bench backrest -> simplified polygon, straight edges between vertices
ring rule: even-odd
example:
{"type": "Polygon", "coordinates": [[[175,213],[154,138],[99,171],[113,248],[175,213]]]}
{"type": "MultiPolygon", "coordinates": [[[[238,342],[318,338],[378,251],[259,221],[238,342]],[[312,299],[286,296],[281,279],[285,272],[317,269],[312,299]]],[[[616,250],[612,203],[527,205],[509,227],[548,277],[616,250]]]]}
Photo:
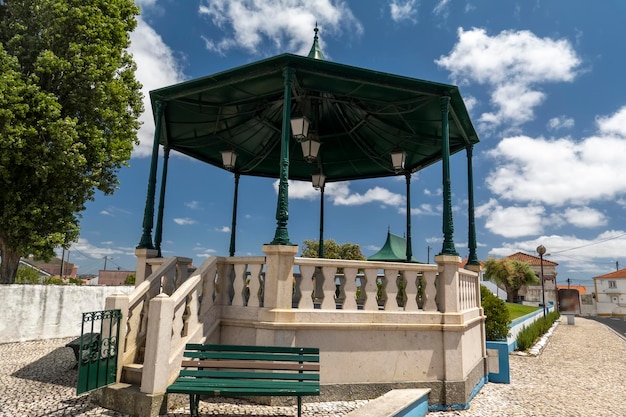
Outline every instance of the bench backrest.
{"type": "Polygon", "coordinates": [[[313,348],[273,346],[217,345],[187,344],[182,364],[181,377],[211,378],[244,379],[298,381],[319,381],[319,348],[313,348]]]}

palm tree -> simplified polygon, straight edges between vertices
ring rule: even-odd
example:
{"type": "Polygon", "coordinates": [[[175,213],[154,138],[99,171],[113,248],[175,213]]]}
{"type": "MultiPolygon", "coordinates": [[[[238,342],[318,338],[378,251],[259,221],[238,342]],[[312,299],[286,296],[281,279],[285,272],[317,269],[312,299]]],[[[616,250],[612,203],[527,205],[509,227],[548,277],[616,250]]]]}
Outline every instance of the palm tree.
{"type": "Polygon", "coordinates": [[[518,297],[518,293],[521,287],[525,285],[529,285],[537,283],[539,279],[533,271],[528,263],[515,260],[490,258],[485,263],[485,278],[490,281],[494,282],[498,285],[504,287],[507,293],[507,302],[516,302],[518,297]]]}

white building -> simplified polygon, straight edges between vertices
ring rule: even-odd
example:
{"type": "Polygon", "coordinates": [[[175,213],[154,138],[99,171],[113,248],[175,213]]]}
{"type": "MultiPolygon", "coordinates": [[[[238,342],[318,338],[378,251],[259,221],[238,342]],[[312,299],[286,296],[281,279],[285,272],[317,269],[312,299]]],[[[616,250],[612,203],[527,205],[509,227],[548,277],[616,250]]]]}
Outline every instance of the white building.
{"type": "Polygon", "coordinates": [[[626,268],[603,275],[594,277],[594,289],[597,306],[597,312],[598,316],[626,316],[626,268]]]}

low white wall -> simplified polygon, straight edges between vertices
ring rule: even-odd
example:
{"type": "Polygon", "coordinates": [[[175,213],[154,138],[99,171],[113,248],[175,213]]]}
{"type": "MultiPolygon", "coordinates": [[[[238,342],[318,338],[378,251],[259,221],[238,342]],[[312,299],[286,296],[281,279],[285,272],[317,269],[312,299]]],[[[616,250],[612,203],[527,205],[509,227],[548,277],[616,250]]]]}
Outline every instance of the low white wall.
{"type": "Polygon", "coordinates": [[[100,286],[14,285],[1,285],[0,290],[0,343],[6,343],[45,339],[79,336],[81,332],[82,312],[103,310],[106,296],[116,293],[130,293],[135,286],[100,286]]]}

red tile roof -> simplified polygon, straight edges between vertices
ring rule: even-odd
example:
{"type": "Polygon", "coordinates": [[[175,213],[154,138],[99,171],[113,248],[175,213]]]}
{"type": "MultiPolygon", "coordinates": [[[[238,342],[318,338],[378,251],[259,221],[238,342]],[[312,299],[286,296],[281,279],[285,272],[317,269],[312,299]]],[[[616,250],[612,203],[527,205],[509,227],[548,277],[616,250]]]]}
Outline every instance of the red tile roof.
{"type": "MultiPolygon", "coordinates": [[[[541,257],[534,256],[520,252],[515,253],[515,254],[507,256],[506,259],[516,260],[528,263],[530,265],[541,266],[541,257]]],[[[558,266],[558,263],[548,260],[544,256],[543,262],[544,266],[558,266]]]]}
{"type": "Polygon", "coordinates": [[[608,278],[613,279],[619,279],[626,278],[626,268],[624,268],[610,273],[594,277],[592,278],[597,279],[595,278],[606,279],[608,278]]]}
{"type": "Polygon", "coordinates": [[[557,285],[557,288],[560,289],[571,289],[578,290],[579,294],[581,295],[586,294],[586,287],[581,285],[557,285]]]}
{"type": "MultiPolygon", "coordinates": [[[[469,260],[469,258],[467,257],[463,259],[460,265],[461,268],[464,268],[467,264],[469,260]]],[[[480,260],[479,259],[479,263],[482,269],[483,267],[484,269],[484,261],[480,260]]]]}

